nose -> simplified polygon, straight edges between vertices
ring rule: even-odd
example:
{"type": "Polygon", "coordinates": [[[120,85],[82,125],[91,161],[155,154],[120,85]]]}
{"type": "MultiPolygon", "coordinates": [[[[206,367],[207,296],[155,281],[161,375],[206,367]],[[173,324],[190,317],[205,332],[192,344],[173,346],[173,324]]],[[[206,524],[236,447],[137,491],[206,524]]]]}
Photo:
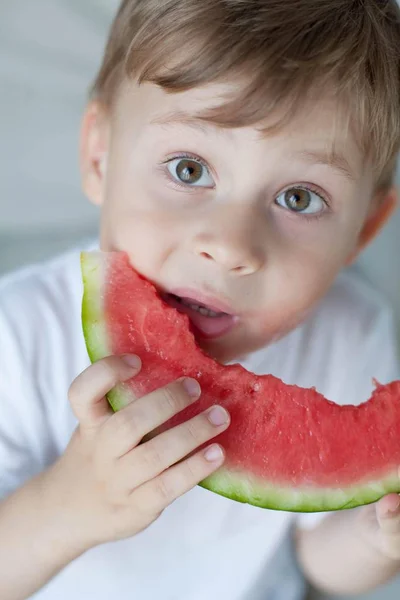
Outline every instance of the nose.
{"type": "Polygon", "coordinates": [[[205,260],[215,263],[231,274],[241,276],[250,275],[257,272],[262,268],[264,261],[262,250],[257,244],[250,231],[244,232],[234,232],[226,227],[223,232],[198,235],[195,240],[194,247],[195,254],[205,260]]]}

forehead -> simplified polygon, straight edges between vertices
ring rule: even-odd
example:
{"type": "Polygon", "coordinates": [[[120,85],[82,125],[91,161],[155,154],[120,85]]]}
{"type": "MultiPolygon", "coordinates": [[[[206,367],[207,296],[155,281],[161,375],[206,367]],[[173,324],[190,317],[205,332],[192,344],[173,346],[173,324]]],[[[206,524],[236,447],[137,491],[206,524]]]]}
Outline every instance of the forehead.
{"type": "MultiPolygon", "coordinates": [[[[274,126],[282,120],[279,111],[267,116],[263,122],[240,128],[247,131],[249,137],[261,141],[266,140],[278,146],[293,148],[299,151],[303,148],[311,160],[314,156],[316,162],[323,155],[345,171],[360,171],[363,165],[363,157],[351,127],[349,116],[344,107],[331,93],[316,93],[296,109],[296,113],[278,127],[274,126]]],[[[159,135],[172,129],[192,135],[216,137],[221,140],[232,138],[235,128],[224,128],[209,122],[201,115],[224,105],[240,92],[240,84],[231,82],[211,84],[177,93],[168,93],[156,85],[147,83],[139,85],[133,82],[126,82],[123,87],[116,108],[124,119],[132,119],[140,123],[141,128],[145,128],[148,135],[159,135]]]]}

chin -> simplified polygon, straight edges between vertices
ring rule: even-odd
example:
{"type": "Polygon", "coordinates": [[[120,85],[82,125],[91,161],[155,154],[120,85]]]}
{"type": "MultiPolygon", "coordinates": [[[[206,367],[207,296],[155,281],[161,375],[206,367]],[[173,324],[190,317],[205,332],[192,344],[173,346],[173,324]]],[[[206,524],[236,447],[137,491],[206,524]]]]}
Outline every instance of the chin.
{"type": "Polygon", "coordinates": [[[258,340],[252,339],[248,336],[243,335],[242,331],[240,336],[238,332],[216,339],[196,339],[198,346],[209,356],[221,364],[225,364],[243,359],[247,355],[269,344],[268,340],[258,340]]]}
{"type": "Polygon", "coordinates": [[[215,339],[205,339],[196,337],[196,341],[199,347],[209,356],[221,364],[225,364],[243,359],[251,353],[266,347],[278,341],[296,327],[298,320],[292,327],[288,327],[287,322],[285,327],[275,331],[264,332],[264,335],[260,335],[260,329],[256,332],[247,330],[243,327],[239,327],[236,331],[231,332],[223,337],[215,339]]]}
{"type": "Polygon", "coordinates": [[[223,342],[214,340],[196,339],[197,345],[209,356],[221,364],[225,364],[229,362],[235,358],[229,358],[229,354],[228,349],[223,342]]]}

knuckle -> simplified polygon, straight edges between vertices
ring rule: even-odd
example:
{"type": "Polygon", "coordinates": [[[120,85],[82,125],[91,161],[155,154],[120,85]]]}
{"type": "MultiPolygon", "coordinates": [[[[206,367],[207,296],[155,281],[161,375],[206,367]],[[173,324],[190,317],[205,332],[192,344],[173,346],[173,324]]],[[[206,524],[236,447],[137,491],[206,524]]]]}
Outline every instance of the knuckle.
{"type": "Polygon", "coordinates": [[[162,393],[163,399],[167,404],[173,413],[178,412],[182,405],[181,396],[178,392],[176,386],[168,386],[162,389],[162,393]]]}
{"type": "Polygon", "coordinates": [[[203,425],[203,420],[200,416],[200,418],[196,418],[191,420],[187,422],[185,426],[187,435],[190,441],[195,443],[197,445],[202,442],[205,438],[205,432],[206,434],[205,428],[201,425],[203,425]]]}
{"type": "Polygon", "coordinates": [[[190,484],[195,485],[200,478],[199,467],[199,462],[195,459],[198,457],[194,457],[187,460],[182,464],[183,472],[183,478],[186,484],[190,484]]]}
{"type": "Polygon", "coordinates": [[[121,465],[115,464],[112,469],[102,470],[100,464],[98,468],[97,481],[98,496],[106,502],[109,507],[123,507],[128,501],[130,492],[129,479],[126,475],[125,471],[121,465]]]}
{"type": "Polygon", "coordinates": [[[117,362],[116,357],[110,356],[101,360],[97,363],[98,367],[102,369],[104,378],[109,381],[111,385],[115,385],[118,383],[119,379],[118,360],[117,362]]]}
{"type": "Polygon", "coordinates": [[[156,495],[158,499],[161,506],[166,506],[171,503],[174,497],[173,489],[171,489],[171,485],[168,479],[165,475],[157,477],[156,484],[156,495]]]}
{"type": "Polygon", "coordinates": [[[83,373],[77,377],[71,384],[68,391],[68,397],[70,404],[74,407],[80,404],[84,389],[84,385],[82,380],[85,374],[83,373]]]}
{"type": "Polygon", "coordinates": [[[85,409],[85,392],[85,388],[81,380],[82,376],[79,376],[71,385],[68,391],[68,400],[71,407],[75,415],[79,421],[82,421],[84,415],[85,409]]]}
{"type": "Polygon", "coordinates": [[[110,473],[115,466],[117,461],[117,457],[113,455],[112,448],[110,445],[110,436],[106,437],[104,430],[99,432],[93,437],[91,447],[91,454],[93,465],[95,466],[98,473],[110,473]]]}
{"type": "Polygon", "coordinates": [[[112,437],[121,441],[136,443],[140,441],[141,435],[139,432],[138,421],[130,416],[128,416],[128,411],[121,411],[115,414],[114,414],[111,420],[113,423],[112,431],[111,433],[112,437]]]}
{"type": "Polygon", "coordinates": [[[146,489],[142,488],[133,491],[130,497],[130,501],[129,506],[134,507],[134,511],[137,519],[142,525],[139,529],[140,530],[144,529],[160,516],[166,507],[166,504],[161,504],[159,496],[155,493],[154,486],[146,486],[146,489]]]}
{"type": "Polygon", "coordinates": [[[155,439],[153,442],[148,442],[144,447],[143,445],[144,450],[142,456],[144,470],[152,473],[163,470],[163,454],[158,444],[155,439]]]}

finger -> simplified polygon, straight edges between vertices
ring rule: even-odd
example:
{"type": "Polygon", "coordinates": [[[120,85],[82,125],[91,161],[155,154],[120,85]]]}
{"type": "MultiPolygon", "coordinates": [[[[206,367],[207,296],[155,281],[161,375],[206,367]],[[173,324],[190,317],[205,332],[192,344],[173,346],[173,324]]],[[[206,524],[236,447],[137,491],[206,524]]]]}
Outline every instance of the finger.
{"type": "Polygon", "coordinates": [[[75,379],[70,388],[69,393],[69,399],[74,412],[82,427],[94,427],[104,422],[104,420],[113,413],[105,397],[118,383],[126,381],[133,377],[140,371],[141,365],[140,358],[131,355],[122,357],[112,356],[105,358],[95,363],[89,367],[75,379]]]}
{"type": "Polygon", "coordinates": [[[400,496],[396,494],[390,494],[377,503],[376,507],[378,523],[382,533],[386,535],[400,535],[400,496]]]}
{"type": "Polygon", "coordinates": [[[390,494],[377,503],[376,508],[377,518],[379,526],[379,530],[378,541],[381,552],[386,556],[397,561],[400,559],[400,497],[396,494],[390,494]]]}
{"type": "Polygon", "coordinates": [[[101,433],[103,445],[111,456],[118,458],[123,456],[138,445],[147,434],[155,429],[198,399],[201,393],[201,387],[194,379],[185,379],[174,382],[139,399],[114,415],[104,426],[101,433]]]}
{"type": "Polygon", "coordinates": [[[130,491],[157,476],[170,467],[192,453],[198,448],[227,429],[230,423],[230,417],[226,410],[219,406],[215,406],[205,412],[182,424],[161,434],[137,448],[120,459],[119,463],[124,483],[130,485],[130,491]]]}
{"type": "Polygon", "coordinates": [[[224,451],[222,447],[214,443],[205,450],[199,452],[167,470],[154,479],[146,483],[134,491],[131,496],[136,505],[143,506],[151,515],[160,513],[176,499],[192,489],[196,485],[210,475],[222,465],[225,459],[224,451]]]}

